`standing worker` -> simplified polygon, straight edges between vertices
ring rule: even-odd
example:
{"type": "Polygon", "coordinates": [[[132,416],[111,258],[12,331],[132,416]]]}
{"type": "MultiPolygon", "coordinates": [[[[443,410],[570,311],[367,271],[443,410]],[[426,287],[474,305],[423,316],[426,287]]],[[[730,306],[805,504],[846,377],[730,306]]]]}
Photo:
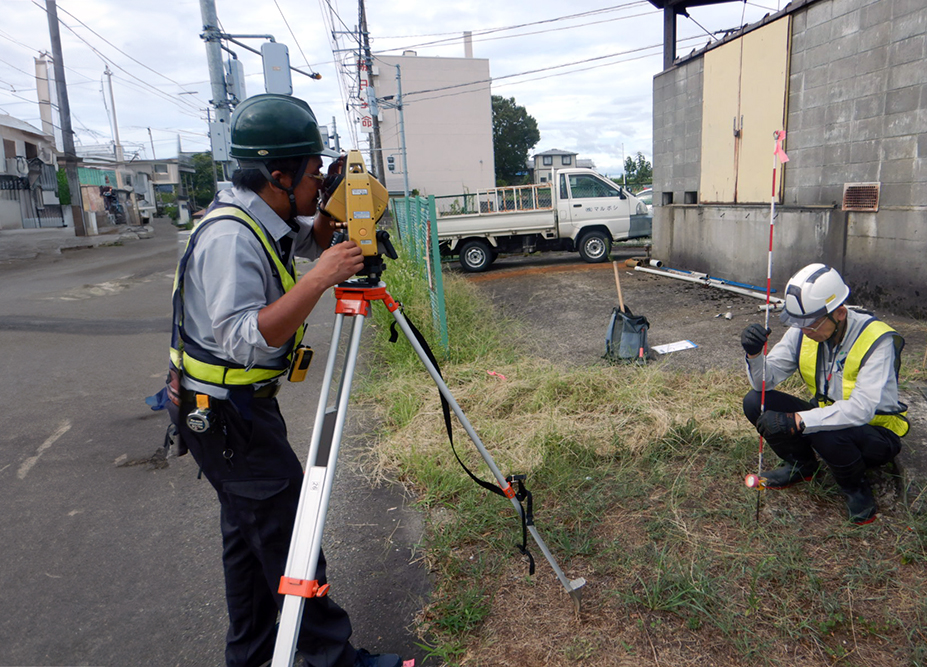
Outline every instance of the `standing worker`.
{"type": "MultiPolygon", "coordinates": [[[[239,105],[231,119],[231,155],[240,163],[232,178],[233,188],[219,193],[202,220],[192,233],[178,267],[174,291],[174,322],[169,389],[172,417],[184,448],[188,449],[219,496],[227,604],[230,621],[225,654],[228,667],[255,667],[270,662],[274,651],[277,615],[285,597],[277,592],[287,559],[303,478],[300,462],[288,442],[286,427],[275,397],[294,358],[300,357],[304,322],[326,290],[358,273],[364,265],[361,249],[351,240],[330,247],[336,224],[319,211],[322,156],[335,157],[323,144],[315,116],[306,102],[287,95],[255,95],[239,105]],[[317,260],[312,269],[299,279],[293,262],[296,255],[317,260]]],[[[399,667],[398,655],[373,655],[350,645],[351,623],[347,613],[326,596],[306,599],[298,638],[296,664],[317,667],[399,667]]],[[[326,560],[320,555],[316,578],[324,585],[326,560]]],[[[328,172],[338,173],[342,161],[335,161],[328,172]]]]}
{"type": "Polygon", "coordinates": [[[901,449],[901,437],[908,433],[907,406],[899,401],[898,377],[904,340],[896,331],[871,315],[848,310],[845,304],[850,292],[837,270],[816,262],[798,271],[787,284],[781,321],[790,327],[765,359],[766,375],[765,411],[761,413],[761,392],[764,362],[761,355],[770,331],[759,324],[750,324],[743,332],[741,341],[746,354],[748,376],[753,390],[743,398],[744,413],[785,465],[764,474],[766,488],[781,489],[813,478],[820,470],[819,458],[828,466],[846,498],[849,520],[860,525],[874,521],[877,507],[864,471],[892,461],[901,449]],[[798,370],[814,399],[811,403],[772,389],[798,370]]]}

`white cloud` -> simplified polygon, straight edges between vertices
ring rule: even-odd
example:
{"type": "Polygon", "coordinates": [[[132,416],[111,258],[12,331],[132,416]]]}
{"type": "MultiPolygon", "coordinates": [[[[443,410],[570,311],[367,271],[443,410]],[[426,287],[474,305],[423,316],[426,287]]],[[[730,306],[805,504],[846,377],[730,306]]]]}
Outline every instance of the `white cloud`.
{"type": "MultiPolygon", "coordinates": [[[[621,152],[652,154],[652,79],[662,68],[662,14],[645,1],[600,6],[612,11],[483,34],[487,30],[554,19],[570,12],[588,12],[591,8],[543,0],[532,2],[397,0],[389,3],[368,1],[367,18],[373,51],[395,53],[412,46],[422,56],[463,57],[462,31],[472,31],[474,57],[489,58],[493,93],[513,98],[537,119],[542,138],[535,151],[557,147],[594,159],[600,171],[614,175],[621,171],[621,152]]],[[[79,143],[96,144],[112,140],[104,75],[104,58],[111,68],[120,138],[124,144],[142,147],[150,158],[152,142],[159,158],[175,154],[178,134],[185,150],[207,150],[206,109],[211,96],[199,3],[193,0],[152,3],[139,0],[58,0],[59,18],[81,36],[60,28],[74,129],[79,143]]],[[[292,65],[322,73],[321,82],[293,73],[294,94],[307,100],[323,124],[335,119],[344,138],[348,124],[335,66],[331,45],[322,8],[334,7],[344,24],[335,19],[335,30],[352,31],[358,23],[357,2],[322,0],[316,3],[285,0],[215,0],[223,31],[233,34],[268,34],[288,45],[292,65]],[[298,40],[298,46],[280,15],[280,6],[298,40]]],[[[4,20],[0,26],[0,109],[40,127],[32,60],[40,50],[51,51],[44,0],[4,0],[4,20]]],[[[693,18],[710,31],[760,19],[768,10],[752,4],[728,3],[720,6],[690,9],[693,18]]],[[[230,45],[245,66],[249,94],[264,92],[259,58],[242,47],[230,45]]],[[[678,46],[680,54],[704,45],[709,38],[694,22],[679,18],[679,39],[699,37],[678,46]]],[[[262,40],[243,39],[248,46],[258,49],[262,40]]]]}

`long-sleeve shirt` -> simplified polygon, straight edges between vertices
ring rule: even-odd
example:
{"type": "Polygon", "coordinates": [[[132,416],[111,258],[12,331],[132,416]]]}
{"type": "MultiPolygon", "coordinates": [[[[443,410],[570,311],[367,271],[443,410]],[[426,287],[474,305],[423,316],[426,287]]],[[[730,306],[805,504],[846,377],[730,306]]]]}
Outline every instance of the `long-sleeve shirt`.
{"type": "MultiPolygon", "coordinates": [[[[846,357],[870,317],[850,310],[847,313],[847,329],[839,345],[824,344],[824,354],[820,355],[816,371],[817,387],[833,404],[800,412],[807,433],[839,429],[867,424],[877,412],[896,412],[900,407],[897,380],[894,368],[896,347],[889,336],[874,345],[859,372],[849,399],[843,399],[843,370],[846,357]]],[[[802,335],[799,328],[790,328],[768,354],[766,361],[766,389],[771,390],[798,370],[802,335]]],[[[758,391],[762,388],[763,356],[746,359],[748,376],[751,386],[758,391]]]]}
{"type": "MultiPolygon", "coordinates": [[[[276,347],[268,345],[258,327],[258,312],[285,294],[261,243],[251,230],[237,220],[217,220],[198,234],[192,254],[187,263],[184,287],[184,326],[186,334],[213,355],[247,368],[278,364],[288,354],[288,346],[276,347]]],[[[316,260],[324,249],[316,243],[312,234],[312,218],[297,218],[298,228],[297,234],[255,193],[245,189],[233,188],[218,193],[218,202],[236,205],[245,210],[265,231],[274,244],[285,265],[289,267],[294,255],[316,260]],[[295,239],[289,256],[284,257],[279,243],[286,235],[295,239]]],[[[228,390],[204,384],[185,376],[183,380],[184,387],[222,399],[228,398],[228,390]]]]}

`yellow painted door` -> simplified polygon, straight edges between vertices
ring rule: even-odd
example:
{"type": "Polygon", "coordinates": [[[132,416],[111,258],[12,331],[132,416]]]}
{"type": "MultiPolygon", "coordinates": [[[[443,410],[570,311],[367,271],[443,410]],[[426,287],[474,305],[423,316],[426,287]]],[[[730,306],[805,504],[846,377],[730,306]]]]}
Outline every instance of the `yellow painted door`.
{"type": "MultiPolygon", "coordinates": [[[[753,203],[768,202],[772,194],[772,174],[775,143],[774,132],[785,129],[788,74],[790,18],[786,17],[748,33],[741,38],[706,53],[704,67],[700,203],[753,203]]],[[[782,170],[778,168],[775,189],[777,200],[781,193],[782,170]]]]}

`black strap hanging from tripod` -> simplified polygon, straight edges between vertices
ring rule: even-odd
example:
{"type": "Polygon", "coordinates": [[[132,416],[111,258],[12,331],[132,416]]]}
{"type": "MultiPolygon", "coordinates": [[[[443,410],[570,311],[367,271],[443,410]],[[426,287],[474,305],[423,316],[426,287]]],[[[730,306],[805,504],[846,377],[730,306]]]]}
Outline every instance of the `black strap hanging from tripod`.
{"type": "MultiPolygon", "coordinates": [[[[533,514],[533,497],[524,484],[526,475],[510,475],[505,479],[510,485],[514,483],[518,486],[514,498],[518,500],[521,508],[522,530],[522,543],[516,546],[522,554],[529,558],[529,575],[533,575],[535,571],[535,562],[533,556],[527,547],[527,526],[534,525],[533,514]]],[[[472,480],[488,491],[506,498],[505,492],[498,486],[476,476],[463,462],[456,451],[453,440],[450,407],[444,395],[439,391],[446,429],[450,444],[455,457],[460,465],[472,480]]],[[[443,379],[440,368],[434,355],[423,335],[405,313],[400,304],[400,309],[403,313],[412,332],[438,374],[443,379]]],[[[394,343],[399,339],[395,320],[391,325],[391,333],[389,342],[394,343]]]]}

